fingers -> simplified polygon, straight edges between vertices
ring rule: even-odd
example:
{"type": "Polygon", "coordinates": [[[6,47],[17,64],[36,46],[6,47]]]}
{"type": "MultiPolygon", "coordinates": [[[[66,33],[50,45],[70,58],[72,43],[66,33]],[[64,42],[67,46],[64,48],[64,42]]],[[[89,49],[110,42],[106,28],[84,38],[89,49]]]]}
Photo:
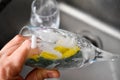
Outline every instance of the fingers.
{"type": "Polygon", "coordinates": [[[25,40],[21,45],[21,46],[14,51],[11,55],[10,57],[13,61],[14,59],[14,64],[17,66],[22,67],[28,55],[30,48],[30,42],[31,44],[30,40],[25,40]]]}
{"type": "Polygon", "coordinates": [[[24,41],[26,40],[26,38],[20,35],[18,35],[16,36],[4,46],[1,50],[1,52],[5,53],[5,51],[6,51],[13,46],[20,44],[24,41]]]}
{"type": "Polygon", "coordinates": [[[27,76],[25,80],[44,80],[46,78],[57,78],[61,75],[60,74],[57,70],[53,70],[39,69],[34,69],[34,70],[30,72],[27,76]]]}
{"type": "Polygon", "coordinates": [[[9,56],[10,56],[19,46],[20,48],[21,43],[16,45],[15,45],[6,50],[0,52],[4,54],[2,55],[9,56]]]}
{"type": "MultiPolygon", "coordinates": [[[[0,52],[0,57],[1,55],[0,62],[0,68],[1,74],[0,76],[4,76],[5,80],[18,80],[15,78],[19,78],[19,80],[22,79],[20,76],[16,76],[19,75],[20,71],[21,71],[25,61],[29,52],[30,48],[30,42],[31,44],[30,40],[26,39],[21,36],[17,36],[14,38],[7,44],[6,45],[0,52]],[[6,53],[1,53],[4,52],[6,53]],[[10,56],[5,56],[8,55],[10,56]]],[[[1,77],[0,79],[1,80],[1,77]]]]}

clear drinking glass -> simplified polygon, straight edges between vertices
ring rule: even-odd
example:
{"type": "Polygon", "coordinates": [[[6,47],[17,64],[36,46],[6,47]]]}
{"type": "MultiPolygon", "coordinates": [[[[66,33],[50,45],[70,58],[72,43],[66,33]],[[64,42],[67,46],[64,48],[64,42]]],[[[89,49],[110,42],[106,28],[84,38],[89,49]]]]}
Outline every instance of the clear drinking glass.
{"type": "Polygon", "coordinates": [[[51,68],[64,69],[75,68],[79,68],[85,65],[91,64],[91,63],[99,61],[113,61],[118,58],[120,58],[120,56],[119,55],[110,53],[102,50],[98,48],[93,45],[86,39],[82,37],[78,34],[73,33],[65,30],[52,28],[44,27],[29,27],[25,26],[20,32],[21,35],[25,36],[30,38],[32,42],[31,44],[31,48],[32,48],[29,54],[28,58],[26,62],[26,65],[34,67],[41,67],[51,69],[51,68]]]}
{"type": "Polygon", "coordinates": [[[60,18],[59,13],[60,15],[59,10],[59,9],[57,5],[57,1],[55,0],[34,0],[32,3],[31,8],[32,8],[31,12],[32,10],[31,14],[30,23],[32,26],[42,27],[46,27],[59,28],[60,18]]]}

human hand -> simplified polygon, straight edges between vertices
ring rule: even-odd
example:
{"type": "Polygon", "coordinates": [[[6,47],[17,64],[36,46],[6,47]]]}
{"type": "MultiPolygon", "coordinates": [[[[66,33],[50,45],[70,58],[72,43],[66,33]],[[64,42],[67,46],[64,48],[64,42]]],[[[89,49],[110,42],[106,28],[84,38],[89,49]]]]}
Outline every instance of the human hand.
{"type": "MultiPolygon", "coordinates": [[[[0,54],[0,80],[23,80],[23,79],[20,75],[20,73],[22,69],[27,57],[30,50],[30,42],[31,44],[30,40],[22,36],[18,35],[15,37],[10,41],[1,49],[0,54]]],[[[42,80],[46,78],[55,78],[59,77],[59,72],[56,70],[50,70],[44,69],[40,68],[42,69],[35,69],[30,72],[26,77],[25,80],[42,80]]]]}

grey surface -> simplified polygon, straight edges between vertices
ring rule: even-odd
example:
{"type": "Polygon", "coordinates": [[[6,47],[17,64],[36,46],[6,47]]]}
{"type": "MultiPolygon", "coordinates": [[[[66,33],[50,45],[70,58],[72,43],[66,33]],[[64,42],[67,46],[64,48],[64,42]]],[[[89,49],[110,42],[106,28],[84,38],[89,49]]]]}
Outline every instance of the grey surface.
{"type": "Polygon", "coordinates": [[[114,25],[114,27],[119,29],[120,31],[120,26],[119,28],[120,24],[120,0],[65,0],[66,2],[77,8],[86,12],[99,19],[109,24],[114,25]]]}

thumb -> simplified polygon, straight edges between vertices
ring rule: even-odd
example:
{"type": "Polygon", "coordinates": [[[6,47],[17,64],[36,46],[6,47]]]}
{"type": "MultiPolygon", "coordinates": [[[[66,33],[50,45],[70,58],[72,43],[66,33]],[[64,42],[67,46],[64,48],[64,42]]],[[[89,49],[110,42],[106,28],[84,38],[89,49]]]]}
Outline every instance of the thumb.
{"type": "Polygon", "coordinates": [[[40,69],[42,68],[39,69],[37,68],[33,70],[27,75],[25,80],[44,80],[46,78],[58,78],[60,75],[58,71],[56,70],[52,70],[40,69]]]}

